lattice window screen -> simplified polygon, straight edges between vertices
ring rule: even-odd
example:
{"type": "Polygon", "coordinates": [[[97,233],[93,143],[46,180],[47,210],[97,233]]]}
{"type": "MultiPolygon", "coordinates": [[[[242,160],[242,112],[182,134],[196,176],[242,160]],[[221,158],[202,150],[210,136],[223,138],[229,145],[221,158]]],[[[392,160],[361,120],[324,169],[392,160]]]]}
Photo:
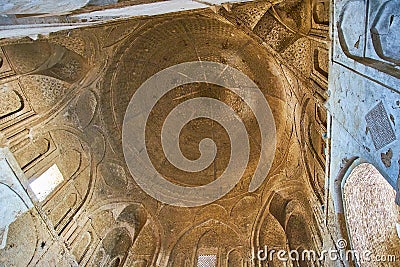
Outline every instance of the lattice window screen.
{"type": "Polygon", "coordinates": [[[365,118],[376,150],[379,150],[392,142],[396,140],[396,135],[393,129],[382,101],[380,101],[373,109],[369,111],[365,118]]]}
{"type": "Polygon", "coordinates": [[[198,258],[197,267],[216,267],[217,257],[216,255],[199,255],[198,258]]]}

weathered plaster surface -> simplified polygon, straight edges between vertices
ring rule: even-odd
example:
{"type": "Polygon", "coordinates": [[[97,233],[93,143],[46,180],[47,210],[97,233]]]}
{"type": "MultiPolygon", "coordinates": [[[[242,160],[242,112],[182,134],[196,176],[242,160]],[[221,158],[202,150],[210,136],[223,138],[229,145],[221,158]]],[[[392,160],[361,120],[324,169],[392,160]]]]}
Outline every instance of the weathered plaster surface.
{"type": "Polygon", "coordinates": [[[54,13],[58,14],[78,9],[86,5],[90,0],[59,0],[55,1],[37,0],[19,0],[15,1],[11,0],[2,0],[0,7],[0,14],[33,14],[50,13],[54,13]]]}
{"type": "MultiPolygon", "coordinates": [[[[400,242],[399,244],[396,228],[396,224],[399,220],[399,212],[394,200],[395,198],[395,190],[386,182],[377,169],[370,164],[364,163],[356,167],[352,172],[348,179],[344,188],[344,198],[346,206],[347,223],[353,249],[360,252],[368,250],[372,252],[372,255],[395,255],[398,259],[400,255],[400,242]]],[[[359,264],[366,267],[375,267],[377,263],[369,261],[364,257],[360,257],[359,264]]]]}
{"type": "MultiPolygon", "coordinates": [[[[338,173],[343,159],[357,156],[371,163],[379,170],[392,186],[396,189],[396,183],[399,175],[400,145],[400,94],[399,79],[400,71],[393,63],[378,56],[377,51],[372,44],[371,30],[374,26],[374,21],[382,20],[387,18],[389,26],[391,16],[394,14],[394,18],[398,19],[398,7],[380,14],[376,11],[384,9],[385,5],[381,5],[380,2],[372,0],[368,3],[353,1],[339,1],[335,3],[334,20],[332,24],[333,40],[333,49],[332,62],[330,66],[329,89],[330,96],[326,106],[332,115],[331,134],[331,166],[330,171],[332,178],[338,173]],[[377,150],[374,145],[365,116],[382,100],[389,123],[396,135],[396,140],[377,150]],[[392,154],[390,159],[386,155],[392,154]],[[358,14],[356,19],[354,14],[358,14]]],[[[399,49],[400,45],[395,37],[392,41],[392,49],[399,49]]],[[[389,30],[399,36],[399,26],[389,30]]],[[[390,129],[382,129],[382,135],[389,135],[390,129]]],[[[396,1],[386,1],[395,3],[396,1]]]]}
{"type": "Polygon", "coordinates": [[[19,2],[11,1],[0,7],[0,15],[3,14],[3,17],[0,16],[0,38],[15,38],[28,36],[35,40],[41,35],[49,35],[50,33],[93,25],[101,24],[112,21],[135,17],[152,16],[177,12],[204,9],[220,5],[227,4],[254,1],[252,0],[212,0],[204,1],[182,0],[172,0],[141,4],[130,6],[114,7],[105,5],[102,10],[89,12],[84,10],[80,11],[76,11],[74,15],[68,15],[68,13],[83,7],[89,2],[87,0],[71,1],[60,1],[56,3],[36,0],[36,2],[25,0],[19,2]],[[12,14],[42,14],[41,13],[52,14],[43,18],[30,17],[26,18],[14,18],[12,14]]]}
{"type": "Polygon", "coordinates": [[[327,106],[332,116],[331,141],[332,146],[331,151],[331,174],[335,176],[338,172],[343,158],[349,158],[353,156],[358,156],[374,164],[382,173],[393,187],[395,187],[399,171],[399,166],[398,162],[400,153],[400,94],[359,75],[338,64],[334,63],[331,69],[330,75],[330,97],[328,101],[327,106]],[[391,126],[395,131],[397,140],[378,150],[374,146],[369,130],[367,130],[367,123],[365,117],[369,111],[377,105],[381,101],[382,101],[387,113],[391,126]],[[385,166],[381,159],[381,153],[386,153],[390,148],[393,152],[390,167],[385,166]]]}
{"type": "Polygon", "coordinates": [[[9,226],[20,216],[27,211],[33,207],[33,205],[30,199],[24,190],[14,171],[12,167],[11,168],[13,162],[9,163],[11,158],[7,159],[6,151],[4,149],[0,151],[0,212],[1,216],[0,221],[0,249],[4,249],[6,245],[9,226]]]}

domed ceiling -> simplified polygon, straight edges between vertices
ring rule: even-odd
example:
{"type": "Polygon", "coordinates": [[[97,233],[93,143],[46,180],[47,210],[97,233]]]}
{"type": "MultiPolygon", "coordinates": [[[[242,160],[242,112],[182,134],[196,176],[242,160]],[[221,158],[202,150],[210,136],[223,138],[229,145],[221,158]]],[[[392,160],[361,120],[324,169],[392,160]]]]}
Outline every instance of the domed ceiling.
{"type": "MultiPolygon", "coordinates": [[[[251,254],[266,244],[274,248],[319,248],[322,243],[320,230],[321,212],[315,209],[323,203],[324,142],[319,134],[326,126],[322,105],[326,92],[325,49],[326,25],[313,18],[311,3],[298,2],[270,9],[270,2],[234,5],[216,12],[209,10],[140,18],[58,33],[37,41],[23,39],[2,45],[3,68],[1,86],[9,105],[1,111],[0,123],[4,147],[10,147],[28,182],[35,180],[56,163],[65,181],[43,201],[34,201],[36,209],[28,214],[33,220],[44,220],[27,242],[36,249],[26,254],[31,263],[40,264],[62,250],[81,266],[195,266],[202,255],[216,255],[219,266],[249,266],[255,262],[251,254]],[[159,98],[149,96],[154,105],[145,122],[145,148],[153,168],[169,183],[183,187],[198,188],[218,180],[229,166],[235,148],[248,142],[249,154],[243,169],[233,171],[240,174],[239,180],[227,194],[207,205],[169,205],[146,193],[136,181],[136,167],[145,170],[151,165],[137,164],[132,168],[126,160],[126,150],[132,149],[135,140],[123,141],[124,125],[131,99],[147,81],[164,70],[187,62],[216,63],[246,75],[255,86],[249,88],[241,86],[234,72],[218,72],[223,78],[232,79],[231,88],[205,79],[193,79],[173,88],[159,98]],[[215,114],[221,121],[202,115],[188,121],[178,133],[178,149],[191,164],[203,156],[202,152],[215,154],[211,161],[197,171],[186,171],[174,165],[165,153],[162,130],[169,115],[186,102],[205,98],[212,99],[209,105],[199,107],[192,101],[185,112],[196,114],[215,114]],[[228,129],[224,126],[234,120],[229,112],[236,114],[234,118],[241,122],[247,134],[247,141],[231,138],[231,130],[239,131],[240,126],[228,129]],[[252,180],[259,167],[266,172],[259,185],[250,190],[252,180]],[[202,150],[203,140],[212,139],[215,145],[202,150]],[[214,108],[214,100],[223,103],[223,108],[214,108]],[[262,98],[254,98],[256,88],[262,98]],[[309,17],[306,24],[298,18],[309,17]],[[310,38],[310,31],[316,34],[310,38]]],[[[9,246],[1,252],[11,265],[17,248],[9,246]]],[[[13,232],[7,244],[23,239],[23,235],[13,232]]],[[[188,75],[183,71],[179,75],[192,78],[199,73],[188,75]]],[[[145,100],[132,108],[148,105],[145,100]]],[[[178,118],[187,116],[177,110],[178,118]]]]}

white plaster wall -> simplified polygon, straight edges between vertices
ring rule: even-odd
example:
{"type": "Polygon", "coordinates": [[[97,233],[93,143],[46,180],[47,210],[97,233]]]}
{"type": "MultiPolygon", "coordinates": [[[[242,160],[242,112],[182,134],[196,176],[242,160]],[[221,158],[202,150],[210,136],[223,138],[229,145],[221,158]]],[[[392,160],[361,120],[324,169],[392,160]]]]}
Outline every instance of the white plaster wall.
{"type": "Polygon", "coordinates": [[[25,212],[26,212],[34,206],[27,194],[24,190],[16,174],[21,170],[16,165],[14,159],[6,149],[0,149],[0,220],[0,249],[4,248],[6,244],[9,225],[25,212]]]}
{"type": "Polygon", "coordinates": [[[0,0],[0,14],[31,14],[52,13],[59,14],[67,12],[78,9],[86,5],[90,0],[31,0],[0,0]]]}
{"type": "Polygon", "coordinates": [[[331,68],[330,77],[330,97],[328,101],[327,107],[332,116],[331,137],[331,175],[332,180],[338,173],[343,158],[349,158],[353,156],[358,156],[374,165],[395,189],[399,172],[400,148],[400,94],[387,88],[352,71],[338,64],[334,63],[331,68]],[[391,125],[395,131],[397,140],[378,150],[375,149],[370,133],[366,131],[367,125],[365,118],[366,114],[380,102],[382,101],[388,116],[392,115],[394,119],[394,124],[391,120],[391,125]],[[393,154],[390,167],[386,167],[381,160],[381,153],[386,153],[390,148],[393,154]]]}
{"type": "MultiPolygon", "coordinates": [[[[28,36],[33,39],[38,39],[40,34],[45,36],[51,33],[71,29],[96,25],[122,19],[145,16],[152,16],[176,12],[192,10],[204,9],[224,4],[240,2],[250,2],[255,0],[207,0],[203,1],[191,0],[171,0],[116,8],[106,7],[102,10],[73,15],[65,14],[66,12],[78,9],[86,5],[91,0],[80,0],[70,1],[64,0],[56,2],[43,0],[0,0],[0,38],[16,38],[28,36]],[[37,14],[39,13],[47,13],[51,14],[50,19],[38,22],[36,21],[34,16],[29,18],[31,22],[25,21],[21,23],[14,21],[4,14],[20,14],[37,14]],[[2,15],[6,18],[5,21],[9,20],[9,23],[1,24],[2,15]]],[[[97,4],[104,4],[109,0],[99,0],[97,4]]],[[[111,3],[116,1],[110,0],[111,3]]]]}
{"type": "MultiPolygon", "coordinates": [[[[397,190],[397,181],[400,175],[400,78],[399,80],[400,70],[374,54],[373,47],[366,45],[372,42],[370,35],[371,21],[366,21],[367,13],[378,19],[381,14],[376,14],[376,10],[381,6],[381,2],[376,0],[360,1],[345,1],[334,1],[334,11],[332,25],[333,44],[329,78],[329,97],[327,107],[332,117],[332,123],[330,127],[331,146],[330,171],[331,184],[338,173],[342,164],[342,159],[358,156],[363,160],[369,162],[375,166],[393,187],[397,190]],[[367,131],[367,123],[365,117],[369,111],[375,107],[381,100],[390,119],[390,124],[395,132],[396,140],[377,150],[372,141],[371,133],[367,131]],[[347,8],[350,16],[343,15],[346,39],[349,43],[349,51],[359,59],[354,59],[345,54],[339,41],[338,26],[342,12],[347,8]],[[389,149],[393,152],[389,167],[382,162],[382,154],[387,153],[389,149]],[[380,69],[383,64],[392,67],[392,75],[380,69]],[[351,5],[357,2],[362,3],[356,8],[351,5]],[[367,62],[374,60],[374,64],[363,64],[367,62]],[[367,6],[374,6],[368,10],[367,6]],[[355,45],[359,39],[358,46],[355,45]]],[[[387,2],[395,2],[398,0],[391,0],[387,2]]],[[[384,133],[388,129],[382,129],[384,133]]]]}

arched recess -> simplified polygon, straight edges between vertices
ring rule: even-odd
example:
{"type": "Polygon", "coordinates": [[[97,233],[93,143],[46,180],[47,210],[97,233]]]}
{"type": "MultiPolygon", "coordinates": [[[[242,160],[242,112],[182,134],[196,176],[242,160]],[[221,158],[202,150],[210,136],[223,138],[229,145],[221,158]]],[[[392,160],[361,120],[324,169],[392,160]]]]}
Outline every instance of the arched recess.
{"type": "MultiPolygon", "coordinates": [[[[92,91],[87,90],[71,99],[65,97],[67,101],[73,102],[63,106],[53,106],[49,114],[43,114],[40,120],[34,122],[27,126],[31,127],[27,133],[26,142],[21,142],[14,154],[17,160],[28,179],[31,183],[51,168],[56,167],[59,171],[63,179],[39,205],[49,218],[49,228],[55,228],[55,233],[69,239],[68,233],[75,223],[73,218],[78,216],[84,210],[84,206],[89,203],[93,191],[96,178],[96,171],[98,164],[104,156],[105,144],[103,133],[95,127],[89,126],[95,115],[95,110],[97,106],[96,96],[92,91]],[[80,106],[79,112],[74,113],[71,106],[80,106]],[[69,120],[71,116],[75,120],[69,120]]],[[[46,177],[50,184],[53,177],[46,177]]]]}
{"type": "Polygon", "coordinates": [[[303,160],[310,184],[313,188],[314,192],[321,204],[325,203],[324,202],[325,172],[326,162],[325,149],[326,145],[323,136],[327,131],[327,110],[311,98],[306,98],[301,105],[300,125],[299,126],[303,156],[303,160]]]}
{"type": "MultiPolygon", "coordinates": [[[[252,244],[253,255],[255,256],[253,264],[258,267],[271,266],[285,266],[283,262],[278,259],[276,254],[270,258],[269,256],[264,260],[258,260],[257,255],[258,251],[267,247],[270,252],[272,249],[279,250],[295,250],[301,255],[300,250],[310,250],[319,251],[322,246],[322,240],[320,231],[309,203],[309,198],[304,191],[304,186],[297,182],[295,183],[289,183],[283,188],[276,188],[268,192],[269,196],[265,202],[260,212],[253,229],[252,244]]],[[[312,266],[310,262],[292,261],[293,266],[312,266]]]]}
{"type": "MultiPolygon", "coordinates": [[[[18,75],[18,92],[25,101],[20,103],[24,107],[30,107],[32,116],[38,115],[27,120],[28,116],[17,120],[7,135],[14,145],[10,148],[30,183],[53,167],[59,170],[63,177],[63,181],[52,188],[51,192],[44,200],[40,199],[38,206],[48,218],[48,229],[54,228],[54,234],[62,235],[71,224],[72,219],[80,210],[90,195],[93,177],[92,151],[84,140],[89,135],[75,129],[69,128],[63,124],[64,120],[57,120],[61,127],[51,127],[49,121],[62,111],[62,107],[72,98],[73,83],[81,81],[86,75],[89,69],[87,59],[75,52],[63,46],[45,41],[39,41],[31,42],[25,41],[1,47],[18,75]]],[[[6,112],[8,117],[18,113],[18,100],[10,96],[15,104],[11,110],[6,112]]],[[[51,183],[52,177],[47,177],[47,182],[51,183]]],[[[35,200],[35,193],[30,196],[35,200]]]]}
{"type": "MultiPolygon", "coordinates": [[[[57,166],[64,180],[42,201],[38,205],[48,217],[57,234],[64,235],[73,222],[71,219],[79,213],[82,207],[90,197],[94,183],[93,169],[95,165],[88,145],[80,137],[80,132],[74,130],[52,129],[50,127],[49,132],[42,133],[38,133],[38,136],[47,135],[51,138],[52,143],[54,143],[54,149],[34,163],[30,169],[26,171],[29,181],[33,181],[39,177],[52,166],[57,166]]],[[[51,184],[52,177],[46,177],[51,184]]]]}
{"type": "Polygon", "coordinates": [[[132,237],[129,231],[126,227],[117,227],[111,229],[105,236],[102,241],[98,253],[97,253],[93,262],[94,266],[112,266],[114,267],[123,266],[128,256],[128,252],[132,244],[132,237]]]}
{"type": "MultiPolygon", "coordinates": [[[[396,225],[400,220],[399,208],[395,203],[396,192],[380,173],[372,164],[366,163],[362,163],[353,168],[346,180],[343,181],[343,195],[347,226],[351,245],[351,248],[361,253],[368,250],[372,252],[371,258],[383,256],[395,255],[397,259],[400,255],[400,247],[396,229],[396,225]]],[[[369,261],[366,257],[361,257],[357,259],[359,265],[368,267],[376,266],[374,261],[369,261]]]]}
{"type": "Polygon", "coordinates": [[[154,221],[151,216],[141,204],[119,200],[113,200],[99,203],[91,207],[87,213],[82,215],[78,220],[79,222],[67,242],[72,249],[72,252],[77,259],[80,266],[154,266],[160,249],[160,244],[159,227],[154,221]],[[89,237],[85,239],[81,237],[89,237]]]}
{"type": "Polygon", "coordinates": [[[277,259],[276,254],[275,256],[269,253],[270,251],[275,250],[283,250],[288,251],[287,240],[285,230],[276,218],[272,215],[268,214],[265,218],[261,226],[259,234],[259,245],[256,250],[254,256],[257,257],[255,266],[259,266],[266,267],[270,265],[277,266],[283,266],[283,263],[277,259]],[[265,250],[262,254],[258,255],[258,250],[265,250]],[[258,261],[258,257],[266,259],[258,261]]]}
{"type": "Polygon", "coordinates": [[[216,256],[216,266],[220,267],[225,266],[232,266],[233,262],[239,263],[236,267],[246,266],[248,256],[248,252],[244,246],[245,242],[240,233],[235,227],[219,221],[211,219],[198,225],[185,230],[180,236],[177,241],[173,246],[170,253],[169,253],[167,266],[172,267],[179,266],[176,264],[184,262],[184,265],[178,265],[181,266],[197,266],[199,256],[216,256]]]}
{"type": "Polygon", "coordinates": [[[9,45],[2,47],[10,60],[12,65],[18,74],[35,74],[49,76],[71,84],[80,80],[83,78],[89,69],[89,66],[87,60],[79,54],[60,45],[38,40],[37,42],[29,42],[9,45]]]}
{"type": "Polygon", "coordinates": [[[316,251],[314,244],[313,246],[312,234],[310,230],[309,226],[303,214],[297,212],[294,214],[290,215],[286,227],[286,232],[288,241],[289,249],[298,253],[299,257],[293,260],[294,266],[302,267],[313,266],[316,259],[311,259],[303,258],[301,253],[305,250],[311,251],[316,251]]]}

